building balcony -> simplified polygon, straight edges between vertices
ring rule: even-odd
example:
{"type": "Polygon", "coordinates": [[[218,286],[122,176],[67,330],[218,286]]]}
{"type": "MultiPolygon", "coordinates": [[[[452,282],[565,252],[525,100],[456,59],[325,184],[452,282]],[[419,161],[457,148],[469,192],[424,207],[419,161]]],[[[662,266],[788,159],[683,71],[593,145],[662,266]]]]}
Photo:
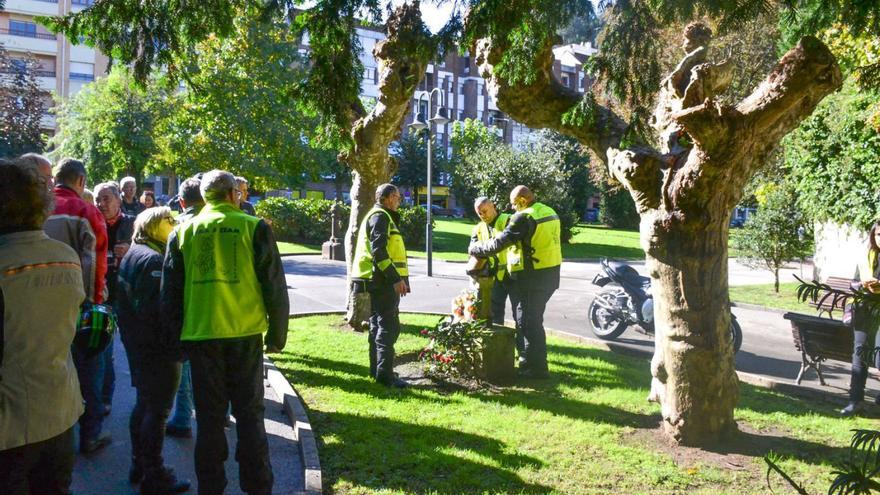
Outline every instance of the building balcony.
{"type": "Polygon", "coordinates": [[[12,13],[21,13],[31,15],[59,15],[58,0],[6,0],[4,11],[12,13]]]}
{"type": "Polygon", "coordinates": [[[87,45],[83,44],[73,45],[72,44],[70,52],[70,61],[76,62],[95,63],[95,50],[87,45]]]}
{"type": "Polygon", "coordinates": [[[91,6],[96,2],[93,0],[72,0],[71,3],[74,10],[80,10],[91,6]]]}
{"type": "Polygon", "coordinates": [[[31,32],[12,30],[5,28],[0,28],[0,42],[8,51],[15,52],[28,52],[44,54],[57,54],[58,46],[55,35],[31,32]]]}

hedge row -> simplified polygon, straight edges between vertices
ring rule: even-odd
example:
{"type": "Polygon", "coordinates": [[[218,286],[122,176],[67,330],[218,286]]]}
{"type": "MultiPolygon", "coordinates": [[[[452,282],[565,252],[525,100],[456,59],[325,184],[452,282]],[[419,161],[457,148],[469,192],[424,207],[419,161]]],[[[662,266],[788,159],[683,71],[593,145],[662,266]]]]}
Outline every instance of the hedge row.
{"type": "MultiPolygon", "coordinates": [[[[271,223],[276,240],[309,244],[320,244],[328,240],[331,234],[331,211],[335,202],[331,200],[306,198],[293,200],[279,197],[272,197],[259,202],[255,207],[258,215],[271,223]]],[[[424,227],[426,220],[426,210],[421,207],[399,209],[401,220],[399,227],[404,237],[407,247],[413,249],[424,249],[424,227]]],[[[346,230],[350,213],[350,206],[340,204],[341,219],[339,219],[342,230],[336,234],[341,238],[346,230]]]]}

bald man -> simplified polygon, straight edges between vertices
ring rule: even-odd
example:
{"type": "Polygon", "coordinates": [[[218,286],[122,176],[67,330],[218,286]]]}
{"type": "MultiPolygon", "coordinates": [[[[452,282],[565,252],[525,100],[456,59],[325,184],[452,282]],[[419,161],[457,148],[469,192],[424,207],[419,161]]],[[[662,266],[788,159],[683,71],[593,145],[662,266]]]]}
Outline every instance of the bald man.
{"type": "Polygon", "coordinates": [[[549,299],[559,286],[561,260],[560,220],[555,211],[547,205],[537,202],[535,194],[526,186],[520,185],[514,188],[510,195],[510,201],[516,211],[501,234],[487,241],[471,243],[469,254],[478,258],[487,258],[507,250],[507,268],[511,279],[510,290],[515,299],[514,313],[517,329],[517,348],[519,356],[519,372],[520,377],[541,379],[549,377],[546,353],[546,337],[543,325],[543,315],[549,299]]]}

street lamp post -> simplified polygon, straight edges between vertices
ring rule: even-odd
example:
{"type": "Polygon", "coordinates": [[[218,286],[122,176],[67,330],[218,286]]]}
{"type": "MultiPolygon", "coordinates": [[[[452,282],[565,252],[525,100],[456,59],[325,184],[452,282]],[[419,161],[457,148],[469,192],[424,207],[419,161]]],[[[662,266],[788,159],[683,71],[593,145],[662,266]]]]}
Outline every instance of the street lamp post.
{"type": "Polygon", "coordinates": [[[432,277],[432,241],[433,237],[432,220],[432,137],[429,123],[440,126],[450,122],[446,110],[442,103],[444,92],[438,87],[431,90],[430,92],[426,91],[421,92],[417,100],[414,120],[409,126],[414,132],[427,131],[427,204],[426,237],[427,271],[427,276],[432,277]],[[427,114],[432,116],[432,99],[435,92],[439,92],[441,100],[435,114],[425,123],[425,117],[419,112],[422,99],[426,97],[427,103],[427,114]]]}

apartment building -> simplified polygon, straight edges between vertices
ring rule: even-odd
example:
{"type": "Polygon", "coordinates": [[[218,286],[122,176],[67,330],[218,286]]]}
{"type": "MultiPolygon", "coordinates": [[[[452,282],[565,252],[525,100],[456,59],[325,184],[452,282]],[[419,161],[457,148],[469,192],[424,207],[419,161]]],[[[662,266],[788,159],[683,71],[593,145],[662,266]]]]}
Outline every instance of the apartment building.
{"type": "MultiPolygon", "coordinates": [[[[94,81],[95,77],[106,72],[109,60],[105,55],[83,44],[73,45],[65,37],[51,33],[34,20],[38,16],[63,15],[80,10],[92,4],[95,0],[6,0],[5,8],[0,13],[0,42],[12,58],[22,58],[29,52],[39,63],[38,77],[41,88],[46,91],[46,111],[54,105],[50,93],[63,99],[71,96],[80,90],[85,84],[94,81]]],[[[43,127],[50,132],[55,129],[54,117],[46,112],[43,119],[43,127]]]]}

